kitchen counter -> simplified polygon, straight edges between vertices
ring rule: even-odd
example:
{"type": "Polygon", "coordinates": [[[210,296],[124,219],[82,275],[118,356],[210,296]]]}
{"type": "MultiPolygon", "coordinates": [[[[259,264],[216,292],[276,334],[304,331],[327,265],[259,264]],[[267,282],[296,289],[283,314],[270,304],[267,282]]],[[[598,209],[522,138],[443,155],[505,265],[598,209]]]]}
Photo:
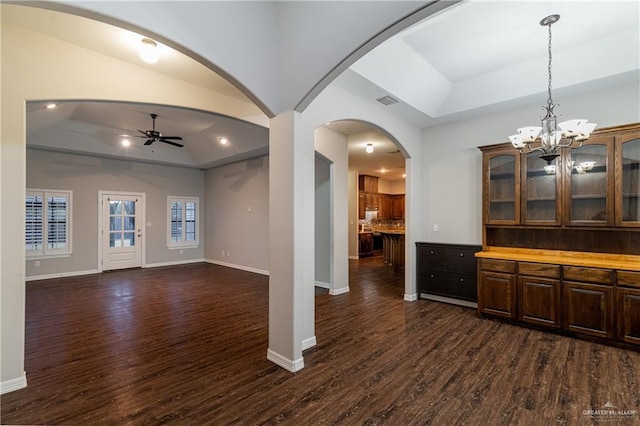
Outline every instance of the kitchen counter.
{"type": "Polygon", "coordinates": [[[640,256],[636,255],[628,255],[590,252],[578,252],[536,249],[508,248],[504,247],[487,247],[484,251],[476,253],[475,256],[481,258],[543,263],[587,267],[628,270],[633,271],[640,271],[640,256]]]}
{"type": "Polygon", "coordinates": [[[402,230],[398,229],[375,229],[375,232],[383,234],[403,235],[405,235],[405,231],[403,228],[402,230]]]}

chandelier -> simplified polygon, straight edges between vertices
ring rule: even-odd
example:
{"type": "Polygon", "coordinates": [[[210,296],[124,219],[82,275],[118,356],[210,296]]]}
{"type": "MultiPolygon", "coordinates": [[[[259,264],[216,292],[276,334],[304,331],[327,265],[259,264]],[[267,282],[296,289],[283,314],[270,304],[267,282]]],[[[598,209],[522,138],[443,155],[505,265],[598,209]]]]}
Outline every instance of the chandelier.
{"type": "Polygon", "coordinates": [[[562,122],[557,125],[557,117],[552,110],[557,106],[553,102],[551,93],[552,85],[552,47],[551,26],[560,19],[560,15],[555,14],[546,17],[540,21],[540,25],[548,27],[548,95],[547,104],[542,107],[546,114],[541,119],[541,127],[531,126],[517,129],[518,134],[509,136],[512,145],[523,153],[540,152],[540,157],[550,164],[559,154],[561,148],[578,148],[582,145],[584,140],[588,139],[597,125],[585,119],[575,119],[562,122]]]}

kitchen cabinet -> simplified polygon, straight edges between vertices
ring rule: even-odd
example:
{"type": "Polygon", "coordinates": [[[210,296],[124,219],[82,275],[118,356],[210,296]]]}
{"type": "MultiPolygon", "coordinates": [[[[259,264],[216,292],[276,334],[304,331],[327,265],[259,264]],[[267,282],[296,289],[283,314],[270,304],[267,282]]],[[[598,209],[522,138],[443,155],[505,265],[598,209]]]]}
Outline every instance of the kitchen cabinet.
{"type": "Polygon", "coordinates": [[[390,201],[392,214],[392,218],[398,220],[404,219],[405,213],[405,194],[400,194],[398,195],[393,195],[390,201]]]}
{"type": "Polygon", "coordinates": [[[616,144],[615,148],[616,158],[615,164],[616,166],[615,176],[617,177],[615,195],[616,226],[625,227],[640,227],[640,134],[637,132],[628,132],[616,137],[616,144]]]}
{"type": "Polygon", "coordinates": [[[564,222],[570,226],[608,226],[614,224],[614,154],[614,136],[609,134],[593,135],[582,147],[564,151],[565,163],[565,208],[566,216],[564,222]]]}
{"type": "Polygon", "coordinates": [[[516,262],[490,259],[480,259],[479,263],[478,286],[478,309],[479,313],[509,319],[516,319],[516,262]]]}
{"type": "Polygon", "coordinates": [[[564,314],[564,327],[567,331],[610,339],[614,337],[614,327],[613,288],[612,281],[613,271],[609,270],[569,266],[563,266],[564,314]]]}
{"type": "Polygon", "coordinates": [[[365,192],[374,193],[378,193],[378,177],[371,176],[365,175],[359,175],[359,189],[365,192]]]}
{"type": "Polygon", "coordinates": [[[358,234],[359,242],[359,256],[362,257],[372,256],[374,252],[373,241],[373,232],[364,232],[358,234]]]}
{"type": "Polygon", "coordinates": [[[518,307],[518,319],[523,322],[555,328],[561,328],[561,297],[560,266],[525,262],[519,262],[518,267],[517,287],[518,307]]]}
{"type": "Polygon", "coordinates": [[[561,149],[559,157],[548,164],[535,153],[524,154],[507,143],[479,147],[483,154],[483,246],[514,247],[575,251],[599,251],[605,253],[640,254],[638,246],[640,222],[640,123],[599,129],[580,147],[561,149]]]}
{"type": "Polygon", "coordinates": [[[563,252],[541,250],[496,248],[478,252],[478,311],[480,315],[500,319],[507,319],[516,324],[527,325],[576,337],[595,338],[604,343],[621,344],[640,350],[640,256],[594,253],[563,252]],[[604,267],[610,264],[613,268],[604,267]]]}
{"type": "Polygon", "coordinates": [[[640,272],[628,271],[617,271],[616,303],[617,317],[617,336],[618,340],[628,343],[640,345],[640,272]]]}
{"type": "Polygon", "coordinates": [[[471,245],[460,245],[416,242],[418,288],[420,296],[428,299],[430,295],[471,302],[477,302],[476,267],[475,253],[481,250],[481,246],[471,245]]]}

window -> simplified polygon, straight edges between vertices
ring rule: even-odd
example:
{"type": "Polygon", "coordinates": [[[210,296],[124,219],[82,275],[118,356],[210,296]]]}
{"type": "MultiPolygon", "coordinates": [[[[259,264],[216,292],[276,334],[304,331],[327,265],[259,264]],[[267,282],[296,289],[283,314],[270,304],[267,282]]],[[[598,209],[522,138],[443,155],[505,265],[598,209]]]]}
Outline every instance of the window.
{"type": "Polygon", "coordinates": [[[71,254],[71,209],[72,191],[39,190],[27,189],[25,204],[25,243],[26,255],[30,257],[67,256],[71,254]]]}
{"type": "Polygon", "coordinates": [[[172,248],[199,247],[199,213],[198,211],[199,199],[195,198],[178,197],[168,196],[168,234],[167,247],[172,248]]]}

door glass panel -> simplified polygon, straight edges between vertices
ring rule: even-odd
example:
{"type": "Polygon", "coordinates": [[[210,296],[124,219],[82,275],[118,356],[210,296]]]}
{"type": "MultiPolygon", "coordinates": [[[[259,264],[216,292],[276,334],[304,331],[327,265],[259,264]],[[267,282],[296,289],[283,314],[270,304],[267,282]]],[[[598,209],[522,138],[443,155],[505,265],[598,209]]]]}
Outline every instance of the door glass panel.
{"type": "Polygon", "coordinates": [[[571,158],[569,166],[571,167],[571,221],[600,221],[605,222],[610,218],[607,218],[607,163],[606,159],[607,149],[605,145],[593,144],[571,150],[571,158]]]}
{"type": "Polygon", "coordinates": [[[124,239],[123,241],[124,247],[131,247],[135,246],[135,233],[133,232],[125,232],[124,235],[124,239]]]}
{"type": "Polygon", "coordinates": [[[121,230],[122,228],[122,218],[119,216],[111,216],[109,222],[110,220],[110,230],[113,231],[121,230]]]}
{"type": "Polygon", "coordinates": [[[539,153],[532,153],[527,156],[526,183],[525,193],[526,199],[526,221],[533,221],[556,222],[556,205],[557,201],[556,186],[556,181],[558,174],[558,159],[554,160],[550,165],[544,160],[539,158],[539,153]]]}
{"type": "Polygon", "coordinates": [[[640,221],[640,205],[639,201],[640,195],[640,139],[635,139],[622,144],[622,221],[640,221]]]}
{"type": "Polygon", "coordinates": [[[490,182],[489,195],[489,220],[496,220],[500,221],[507,220],[515,221],[515,169],[516,161],[514,155],[499,155],[489,159],[489,178],[490,182]]]}
{"type": "Polygon", "coordinates": [[[124,210],[124,214],[129,215],[135,215],[135,201],[124,201],[123,204],[124,210]]]}
{"type": "Polygon", "coordinates": [[[109,203],[110,213],[111,215],[118,214],[118,215],[122,213],[122,205],[121,201],[115,200],[110,200],[109,203]]]}
{"type": "Polygon", "coordinates": [[[111,232],[109,236],[109,242],[110,240],[109,247],[111,248],[115,248],[122,247],[122,237],[120,232],[111,232]]]}
{"type": "Polygon", "coordinates": [[[135,217],[124,217],[124,230],[134,230],[135,228],[135,217]]]}

